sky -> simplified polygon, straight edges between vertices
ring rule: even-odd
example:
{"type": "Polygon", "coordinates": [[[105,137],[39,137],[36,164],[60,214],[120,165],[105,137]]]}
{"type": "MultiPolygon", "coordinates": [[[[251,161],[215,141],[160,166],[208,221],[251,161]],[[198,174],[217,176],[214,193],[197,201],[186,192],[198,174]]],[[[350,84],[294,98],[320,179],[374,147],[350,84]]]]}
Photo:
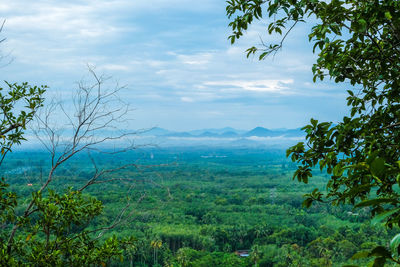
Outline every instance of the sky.
{"type": "Polygon", "coordinates": [[[254,24],[245,36],[232,46],[227,38],[230,33],[225,12],[225,1],[217,0],[192,1],[188,0],[84,0],[55,1],[47,0],[16,0],[0,2],[0,19],[6,20],[1,36],[7,40],[1,44],[0,51],[5,57],[0,63],[1,79],[10,82],[28,82],[34,85],[47,84],[49,88],[46,97],[61,96],[67,101],[76,89],[77,82],[88,77],[87,65],[94,66],[97,73],[112,76],[112,81],[126,86],[120,96],[134,109],[129,115],[130,122],[126,127],[132,129],[158,127],[181,131],[205,128],[233,127],[239,129],[251,129],[258,126],[269,128],[297,128],[305,125],[311,117],[323,121],[339,121],[346,113],[346,85],[336,85],[330,80],[313,84],[311,66],[316,59],[307,36],[312,24],[301,24],[288,36],[280,53],[261,61],[254,57],[246,58],[245,50],[252,45],[277,41],[279,37],[266,35],[266,21],[254,24]]]}

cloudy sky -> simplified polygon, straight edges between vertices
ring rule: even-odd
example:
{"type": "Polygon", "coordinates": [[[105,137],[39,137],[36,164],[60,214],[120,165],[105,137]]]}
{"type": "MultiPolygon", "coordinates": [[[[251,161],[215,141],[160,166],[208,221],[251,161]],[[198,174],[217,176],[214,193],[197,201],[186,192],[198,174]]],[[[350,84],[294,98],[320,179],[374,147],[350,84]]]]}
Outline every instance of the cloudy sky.
{"type": "Polygon", "coordinates": [[[261,62],[254,58],[247,59],[244,52],[249,46],[260,43],[260,37],[265,42],[270,42],[277,38],[264,35],[265,23],[260,23],[250,28],[246,37],[232,47],[227,39],[229,34],[228,21],[225,15],[225,1],[217,0],[192,1],[188,0],[72,0],[66,1],[36,0],[16,0],[0,2],[0,19],[7,19],[1,36],[7,38],[0,50],[7,58],[1,62],[1,80],[16,82],[28,81],[32,84],[45,84],[49,86],[48,97],[55,94],[68,96],[76,87],[76,82],[85,77],[88,64],[95,66],[98,73],[109,75],[116,81],[128,87],[121,95],[134,109],[130,128],[136,129],[157,126],[173,130],[189,130],[214,127],[220,128],[229,126],[241,129],[249,129],[259,126],[270,128],[293,128],[302,126],[312,117],[322,120],[337,121],[345,114],[345,87],[328,82],[312,84],[311,66],[315,59],[307,35],[311,25],[300,25],[289,37],[280,53],[261,62]]]}

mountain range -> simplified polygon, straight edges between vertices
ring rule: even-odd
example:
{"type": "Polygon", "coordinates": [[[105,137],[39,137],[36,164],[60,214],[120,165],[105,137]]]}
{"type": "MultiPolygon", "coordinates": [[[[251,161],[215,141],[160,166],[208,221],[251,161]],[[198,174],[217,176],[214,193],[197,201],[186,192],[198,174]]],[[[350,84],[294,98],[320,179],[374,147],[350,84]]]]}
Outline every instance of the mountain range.
{"type": "Polygon", "coordinates": [[[299,128],[295,129],[269,129],[262,127],[257,127],[248,131],[244,130],[240,130],[229,127],[214,129],[215,128],[196,130],[183,132],[173,131],[165,129],[159,127],[155,127],[142,134],[151,136],[162,137],[180,137],[193,138],[238,138],[261,137],[302,137],[306,134],[299,128]]]}

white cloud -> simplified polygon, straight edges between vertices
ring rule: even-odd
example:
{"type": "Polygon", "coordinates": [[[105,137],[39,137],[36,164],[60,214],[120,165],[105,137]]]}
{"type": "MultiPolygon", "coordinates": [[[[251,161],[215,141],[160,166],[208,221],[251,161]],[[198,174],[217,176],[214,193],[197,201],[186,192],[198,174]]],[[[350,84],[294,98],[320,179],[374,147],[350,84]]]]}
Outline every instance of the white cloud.
{"type": "Polygon", "coordinates": [[[209,63],[212,59],[212,54],[210,53],[197,53],[199,54],[187,55],[177,55],[178,60],[182,62],[183,64],[192,65],[205,65],[209,63]]]}
{"type": "Polygon", "coordinates": [[[206,102],[213,101],[219,99],[230,96],[227,96],[221,95],[216,92],[208,91],[177,91],[176,94],[178,95],[182,95],[180,98],[181,101],[190,103],[197,102],[206,102]]]}
{"type": "Polygon", "coordinates": [[[211,110],[212,111],[202,111],[200,115],[204,117],[215,117],[222,116],[225,114],[219,111],[215,111],[211,110]]]}
{"type": "Polygon", "coordinates": [[[281,136],[269,137],[265,137],[251,136],[249,137],[244,138],[246,139],[256,141],[264,141],[281,140],[285,140],[290,141],[288,140],[295,141],[300,141],[304,140],[304,137],[291,137],[281,136]]]}
{"type": "Polygon", "coordinates": [[[101,67],[103,70],[120,71],[130,71],[131,69],[130,67],[126,65],[114,64],[106,64],[101,66],[101,67]]]}
{"type": "Polygon", "coordinates": [[[155,60],[145,60],[140,63],[143,64],[147,65],[151,67],[158,68],[162,67],[166,65],[166,62],[165,61],[155,60]]]}
{"type": "MultiPolygon", "coordinates": [[[[2,70],[2,79],[14,81],[28,81],[34,84],[45,84],[68,92],[75,81],[80,80],[85,71],[85,64],[90,63],[96,65],[100,73],[108,75],[129,86],[123,100],[131,101],[133,107],[139,107],[143,128],[154,122],[179,125],[173,121],[185,121],[184,126],[195,128],[212,123],[219,125],[218,119],[228,124],[245,124],[249,127],[260,124],[257,115],[267,113],[269,106],[264,103],[280,103],[294,97],[315,96],[324,89],[320,84],[312,86],[304,82],[311,80],[310,67],[314,60],[307,51],[307,28],[287,37],[282,52],[261,62],[255,57],[245,58],[245,49],[260,42],[259,33],[265,33],[265,26],[258,22],[250,28],[247,34],[232,47],[227,40],[229,32],[224,14],[225,2],[214,0],[191,1],[187,0],[68,0],[53,1],[49,0],[13,0],[0,3],[0,12],[7,20],[2,36],[7,37],[7,41],[0,47],[3,52],[11,51],[14,62],[2,70]],[[206,112],[220,110],[221,114],[206,112]],[[193,120],[196,116],[200,119],[194,124],[193,120]],[[256,105],[260,106],[254,111],[256,105]]],[[[295,121],[300,120],[291,113],[278,121],[283,128],[284,120],[295,121]]],[[[275,41],[269,36],[261,36],[265,42],[275,41]]],[[[339,95],[331,90],[326,90],[325,95],[339,95]]],[[[278,117],[294,104],[288,104],[278,117]]]]}
{"type": "Polygon", "coordinates": [[[241,56],[245,55],[245,49],[244,47],[232,46],[230,47],[226,50],[226,54],[230,56],[236,56],[234,57],[241,56]]]}
{"type": "MultiPolygon", "coordinates": [[[[76,41],[81,41],[82,37],[86,41],[91,41],[91,38],[104,38],[111,35],[128,30],[133,30],[133,27],[119,27],[111,22],[111,17],[102,16],[104,6],[100,5],[61,3],[54,4],[39,1],[39,3],[25,3],[24,11],[12,14],[6,17],[7,22],[6,27],[14,30],[32,34],[36,32],[41,35],[45,35],[63,39],[68,39],[72,38],[76,41]]],[[[16,8],[22,9],[22,6],[16,5],[16,8]]]]}
{"type": "Polygon", "coordinates": [[[291,89],[286,85],[293,84],[294,80],[292,79],[287,79],[283,80],[246,80],[248,81],[243,80],[221,81],[214,81],[204,82],[204,85],[210,86],[214,86],[233,87],[240,88],[247,91],[266,92],[276,93],[283,94],[287,94],[291,93],[289,89],[291,89]]]}
{"type": "Polygon", "coordinates": [[[182,97],[180,98],[182,102],[190,102],[188,103],[194,102],[194,99],[190,97],[182,97]]]}

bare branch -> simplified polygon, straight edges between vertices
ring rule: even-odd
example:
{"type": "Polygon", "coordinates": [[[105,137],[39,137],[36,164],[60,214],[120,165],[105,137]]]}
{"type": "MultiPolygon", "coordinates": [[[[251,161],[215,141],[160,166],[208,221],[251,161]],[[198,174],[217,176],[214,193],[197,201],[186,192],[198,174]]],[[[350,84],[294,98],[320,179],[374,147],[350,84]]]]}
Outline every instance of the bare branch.
{"type": "MultiPolygon", "coordinates": [[[[41,114],[36,114],[36,126],[33,132],[49,153],[51,158],[51,166],[46,179],[38,192],[43,192],[54,179],[58,168],[71,158],[82,152],[87,151],[95,171],[93,175],[78,191],[82,191],[92,185],[114,180],[114,178],[99,179],[111,173],[132,167],[136,167],[136,163],[129,163],[110,169],[100,170],[95,161],[90,155],[90,151],[96,151],[100,153],[116,154],[130,151],[136,149],[132,138],[137,135],[138,131],[116,131],[122,124],[127,122],[126,117],[130,110],[128,105],[118,96],[118,92],[126,87],[117,85],[113,87],[106,87],[109,77],[98,76],[92,67],[87,66],[93,82],[89,83],[84,81],[78,82],[78,88],[70,104],[53,99],[41,114]],[[110,144],[114,144],[114,149],[110,151],[110,144]]],[[[33,198],[22,216],[26,218],[35,212],[33,198]]],[[[117,217],[111,227],[115,227],[122,219],[130,204],[128,203],[117,217]]],[[[10,251],[18,225],[14,225],[8,240],[8,250],[10,251]]],[[[135,182],[127,179],[123,179],[119,181],[135,182]]]]}

